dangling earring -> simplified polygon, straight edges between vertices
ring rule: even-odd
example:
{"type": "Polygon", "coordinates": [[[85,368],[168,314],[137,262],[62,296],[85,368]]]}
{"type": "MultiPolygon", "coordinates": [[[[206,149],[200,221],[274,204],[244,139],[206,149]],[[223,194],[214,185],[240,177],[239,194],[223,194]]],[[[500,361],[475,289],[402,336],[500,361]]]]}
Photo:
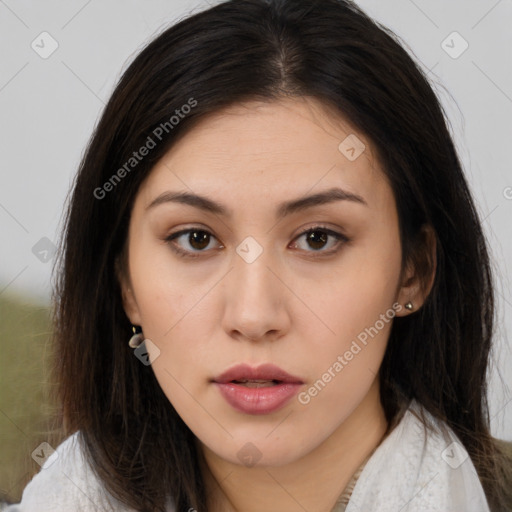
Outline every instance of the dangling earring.
{"type": "Polygon", "coordinates": [[[140,346],[144,340],[144,336],[143,336],[142,332],[137,333],[136,331],[136,327],[134,325],[132,328],[134,333],[130,339],[129,342],[129,346],[134,349],[140,346]]]}
{"type": "Polygon", "coordinates": [[[409,301],[404,305],[406,309],[411,310],[413,309],[413,305],[411,301],[409,301]]]}

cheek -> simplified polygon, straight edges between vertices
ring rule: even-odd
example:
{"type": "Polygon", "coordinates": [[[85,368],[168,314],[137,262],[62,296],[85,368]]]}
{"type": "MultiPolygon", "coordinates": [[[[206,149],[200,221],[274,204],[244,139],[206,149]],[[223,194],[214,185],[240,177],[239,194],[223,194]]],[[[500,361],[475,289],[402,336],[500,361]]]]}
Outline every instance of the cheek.
{"type": "Polygon", "coordinates": [[[386,240],[377,241],[368,237],[368,241],[357,245],[347,251],[340,264],[335,267],[328,278],[314,293],[310,293],[307,298],[330,329],[333,338],[337,338],[346,342],[355,337],[366,328],[374,325],[377,320],[391,308],[395,299],[401,264],[400,245],[398,239],[391,237],[386,240]]]}
{"type": "MultiPolygon", "coordinates": [[[[320,338],[311,337],[315,346],[311,347],[311,381],[316,382],[320,379],[317,387],[311,390],[312,396],[322,391],[323,401],[351,401],[357,394],[357,389],[362,392],[370,386],[377,373],[385,351],[390,331],[397,307],[393,308],[400,269],[401,258],[398,237],[388,235],[377,242],[375,237],[369,243],[361,244],[347,255],[327,287],[323,288],[321,299],[316,303],[322,319],[331,332],[320,338]]],[[[310,300],[314,302],[314,297],[310,295],[310,300]]]]}
{"type": "Polygon", "coordinates": [[[147,336],[152,335],[157,339],[166,338],[175,328],[200,299],[204,292],[200,283],[190,282],[190,272],[183,272],[182,267],[172,259],[171,251],[164,243],[150,238],[133,246],[130,255],[130,267],[133,287],[144,327],[144,332],[147,336]]]}
{"type": "Polygon", "coordinates": [[[395,312],[392,306],[392,293],[386,293],[385,286],[375,295],[376,289],[372,286],[368,291],[359,283],[351,289],[350,297],[344,296],[342,301],[338,301],[338,307],[329,310],[330,323],[335,333],[324,337],[308,348],[309,354],[304,354],[307,358],[309,371],[307,383],[298,399],[300,406],[299,410],[303,412],[310,428],[327,434],[329,428],[344,421],[361,402],[367,394],[375,381],[384,355],[395,312]]]}
{"type": "Polygon", "coordinates": [[[173,262],[167,248],[154,243],[134,248],[131,255],[132,269],[132,281],[144,331],[144,336],[152,341],[158,349],[158,357],[153,359],[152,368],[163,390],[171,401],[179,400],[184,387],[192,393],[198,386],[197,371],[199,367],[208,368],[204,361],[211,361],[214,354],[211,341],[212,327],[212,319],[218,318],[212,302],[212,281],[195,272],[183,271],[183,265],[173,262]]]}

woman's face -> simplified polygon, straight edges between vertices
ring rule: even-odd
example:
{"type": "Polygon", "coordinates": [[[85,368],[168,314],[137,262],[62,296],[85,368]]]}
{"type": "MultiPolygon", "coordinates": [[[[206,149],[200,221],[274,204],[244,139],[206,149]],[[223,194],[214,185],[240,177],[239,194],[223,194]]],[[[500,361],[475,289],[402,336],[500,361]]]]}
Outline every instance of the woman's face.
{"type": "Polygon", "coordinates": [[[142,326],[156,378],[168,399],[205,448],[225,460],[239,464],[283,465],[306,455],[334,434],[359,405],[372,399],[371,411],[379,408],[376,380],[394,316],[404,315],[408,291],[400,286],[401,251],[397,213],[392,191],[371,151],[370,142],[341,118],[326,113],[317,101],[310,98],[238,105],[206,118],[173,146],[145,180],[135,200],[129,228],[127,277],[123,282],[124,307],[132,323],[142,326]]]}

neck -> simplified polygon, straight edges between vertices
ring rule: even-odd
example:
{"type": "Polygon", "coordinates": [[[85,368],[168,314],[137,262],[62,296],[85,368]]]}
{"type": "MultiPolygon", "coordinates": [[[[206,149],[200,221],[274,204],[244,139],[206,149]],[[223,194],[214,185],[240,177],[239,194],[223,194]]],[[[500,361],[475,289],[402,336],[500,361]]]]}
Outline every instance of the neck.
{"type": "Polygon", "coordinates": [[[380,401],[377,378],[368,393],[360,404],[328,438],[310,453],[292,463],[277,467],[256,467],[250,468],[232,463],[217,456],[203,445],[206,464],[204,472],[209,500],[209,510],[216,512],[255,512],[263,510],[284,510],[292,512],[328,512],[332,509],[353,475],[368,456],[380,443],[388,426],[380,401]]]}

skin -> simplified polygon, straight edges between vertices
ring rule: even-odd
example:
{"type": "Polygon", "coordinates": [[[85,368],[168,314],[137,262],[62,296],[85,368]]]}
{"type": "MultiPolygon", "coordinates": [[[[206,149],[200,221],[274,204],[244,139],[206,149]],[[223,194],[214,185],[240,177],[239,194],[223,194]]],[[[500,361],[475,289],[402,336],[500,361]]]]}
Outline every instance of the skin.
{"type": "Polygon", "coordinates": [[[161,388],[195,436],[204,456],[204,471],[212,511],[330,511],[357,468],[382,440],[387,424],[380,401],[378,375],[392,323],[392,319],[305,405],[295,397],[280,410],[260,416],[239,413],[226,402],[210,379],[240,362],[256,365],[270,361],[305,382],[300,391],[307,391],[351,346],[356,337],[398,303],[397,317],[412,313],[402,306],[411,300],[416,311],[426,298],[414,269],[408,269],[400,280],[402,264],[397,212],[392,190],[373,155],[371,142],[340,116],[327,111],[315,98],[300,98],[268,103],[252,102],[231,107],[205,118],[174,145],[141,185],[135,200],[129,227],[127,269],[120,275],[125,311],[133,325],[140,325],[149,344],[152,367],[161,388]],[[278,204],[326,190],[336,186],[362,197],[367,205],[347,200],[318,204],[280,219],[275,216],[278,204]],[[206,212],[190,205],[168,202],[147,208],[156,198],[166,191],[185,191],[205,196],[232,210],[232,217],[206,212]],[[312,245],[302,232],[319,225],[347,236],[348,240],[339,242],[332,236],[312,245]],[[350,134],[355,134],[367,148],[352,162],[337,147],[350,134]],[[248,236],[255,238],[263,252],[250,264],[236,253],[237,246],[248,236]],[[186,234],[169,242],[167,236],[187,228],[203,229],[212,234],[204,243],[186,234]],[[241,449],[260,457],[255,466],[246,466],[238,455],[241,449]],[[194,258],[180,257],[171,249],[176,246],[200,256],[194,258]]]}

